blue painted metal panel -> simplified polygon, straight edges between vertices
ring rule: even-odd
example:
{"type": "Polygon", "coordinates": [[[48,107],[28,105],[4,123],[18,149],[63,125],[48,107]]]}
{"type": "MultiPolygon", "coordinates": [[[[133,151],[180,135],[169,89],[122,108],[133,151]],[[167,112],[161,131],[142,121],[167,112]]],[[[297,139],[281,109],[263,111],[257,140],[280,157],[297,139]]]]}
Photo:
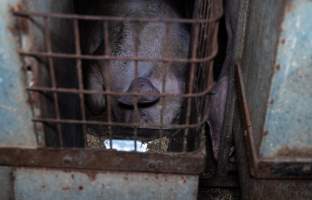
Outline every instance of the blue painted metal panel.
{"type": "Polygon", "coordinates": [[[312,153],[312,72],[312,5],[312,1],[306,0],[295,0],[289,2],[285,10],[285,15],[283,19],[276,58],[276,60],[270,95],[264,128],[265,135],[261,144],[260,153],[262,157],[287,156],[304,156],[310,151],[312,153]]]}
{"type": "Polygon", "coordinates": [[[18,55],[16,51],[16,38],[14,38],[10,28],[13,24],[13,19],[9,11],[10,7],[19,1],[13,0],[2,0],[0,3],[0,73],[0,146],[33,148],[37,146],[36,138],[31,120],[31,110],[29,105],[27,102],[27,96],[24,87],[25,87],[24,74],[21,69],[21,63],[18,55]]]}
{"type": "Polygon", "coordinates": [[[194,176],[161,174],[135,173],[125,173],[101,172],[97,173],[93,172],[67,172],[55,170],[35,169],[18,168],[15,173],[15,196],[16,200],[40,200],[44,199],[49,200],[63,200],[68,199],[83,200],[90,199],[95,200],[99,199],[120,200],[193,200],[197,199],[198,176],[194,176]]]}

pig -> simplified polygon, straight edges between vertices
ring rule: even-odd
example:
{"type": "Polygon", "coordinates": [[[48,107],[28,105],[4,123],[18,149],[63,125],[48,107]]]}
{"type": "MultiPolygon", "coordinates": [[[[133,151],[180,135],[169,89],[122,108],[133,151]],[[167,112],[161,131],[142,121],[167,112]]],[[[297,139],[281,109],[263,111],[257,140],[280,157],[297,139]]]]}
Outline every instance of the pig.
{"type": "Polygon", "coordinates": [[[215,160],[218,160],[219,153],[220,147],[221,134],[223,130],[224,117],[225,113],[227,96],[228,90],[228,84],[229,80],[227,75],[224,75],[217,81],[211,91],[211,94],[214,94],[209,96],[209,107],[208,118],[207,122],[210,128],[210,134],[211,142],[213,153],[215,160]]]}
{"type": "MultiPolygon", "coordinates": [[[[165,63],[141,61],[137,63],[137,75],[135,78],[135,67],[136,63],[134,61],[114,60],[109,61],[105,60],[89,61],[84,71],[85,81],[85,89],[92,90],[103,91],[109,89],[114,92],[124,93],[127,92],[138,92],[144,94],[136,99],[131,96],[125,96],[111,97],[112,113],[113,121],[128,123],[139,122],[139,128],[149,128],[150,124],[160,125],[161,121],[161,99],[156,95],[143,95],[146,93],[160,94],[162,92],[181,94],[185,93],[188,67],[186,63],[176,63],[178,62],[165,63]],[[164,87],[162,81],[165,76],[166,83],[164,87]],[[138,117],[134,108],[136,105],[138,109],[138,117]]],[[[104,55],[104,53],[110,51],[112,56],[130,57],[136,55],[136,43],[138,44],[137,49],[137,56],[139,57],[156,59],[161,58],[188,58],[190,46],[190,34],[187,25],[179,23],[171,23],[167,28],[165,23],[139,22],[127,22],[111,21],[108,23],[109,49],[105,49],[105,40],[103,26],[103,22],[94,23],[88,31],[85,48],[86,53],[97,55],[104,55]]],[[[96,6],[92,9],[92,13],[97,15],[129,17],[166,18],[180,18],[180,14],[169,1],[163,0],[108,0],[104,1],[97,1],[96,6]]],[[[183,102],[183,97],[165,97],[166,105],[163,114],[163,126],[167,127],[171,124],[179,121],[183,102]]],[[[87,95],[86,104],[92,115],[100,115],[106,112],[107,100],[107,96],[100,94],[87,95]]]]}

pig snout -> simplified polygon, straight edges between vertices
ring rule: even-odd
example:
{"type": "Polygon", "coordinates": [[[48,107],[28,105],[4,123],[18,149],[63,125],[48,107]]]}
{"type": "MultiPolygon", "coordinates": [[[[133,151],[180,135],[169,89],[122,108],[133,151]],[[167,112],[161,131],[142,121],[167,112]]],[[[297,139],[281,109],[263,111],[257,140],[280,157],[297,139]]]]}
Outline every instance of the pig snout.
{"type": "Polygon", "coordinates": [[[128,106],[134,106],[137,102],[138,107],[143,106],[153,105],[159,101],[159,96],[151,94],[158,94],[160,93],[158,89],[153,85],[151,81],[146,78],[140,77],[135,79],[134,79],[130,85],[130,86],[127,91],[127,93],[139,93],[140,95],[136,100],[136,97],[132,95],[121,96],[123,97],[118,98],[118,102],[121,104],[128,106]]]}

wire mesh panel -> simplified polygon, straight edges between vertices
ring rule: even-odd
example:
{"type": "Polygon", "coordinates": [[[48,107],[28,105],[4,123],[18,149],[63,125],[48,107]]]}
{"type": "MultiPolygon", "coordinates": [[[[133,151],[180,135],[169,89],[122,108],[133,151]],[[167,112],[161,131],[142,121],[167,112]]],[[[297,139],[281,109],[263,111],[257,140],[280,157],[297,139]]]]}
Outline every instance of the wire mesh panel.
{"type": "MultiPolygon", "coordinates": [[[[29,23],[36,27],[42,36],[44,48],[25,49],[21,47],[19,52],[23,59],[34,58],[39,64],[33,80],[26,88],[31,97],[38,96],[34,104],[40,104],[40,114],[35,113],[32,119],[36,126],[41,126],[45,130],[46,146],[59,147],[81,147],[124,150],[144,152],[165,152],[169,151],[182,152],[194,151],[198,149],[203,132],[202,128],[207,119],[208,108],[207,97],[213,84],[213,60],[218,50],[217,38],[218,34],[218,21],[222,14],[222,9],[219,2],[210,0],[198,0],[194,2],[193,18],[185,18],[175,13],[167,14],[162,17],[150,15],[110,15],[110,13],[94,13],[94,15],[47,13],[43,13],[23,10],[14,12],[16,17],[26,19],[29,23]],[[51,28],[51,24],[61,24],[66,22],[66,29],[71,30],[64,33],[56,33],[51,28]],[[58,39],[58,34],[69,34],[70,41],[66,43],[66,50],[59,48],[66,42],[58,39]]],[[[172,11],[164,6],[158,13],[172,11]]]]}

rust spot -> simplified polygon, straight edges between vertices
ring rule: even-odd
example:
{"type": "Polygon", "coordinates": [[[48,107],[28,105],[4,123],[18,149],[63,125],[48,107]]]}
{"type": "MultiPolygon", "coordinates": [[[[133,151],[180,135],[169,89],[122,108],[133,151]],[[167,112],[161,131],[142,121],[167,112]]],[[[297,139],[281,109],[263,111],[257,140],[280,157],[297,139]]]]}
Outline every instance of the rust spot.
{"type": "Polygon", "coordinates": [[[286,10],[285,8],[286,14],[294,10],[295,6],[294,7],[293,3],[289,2],[291,3],[287,3],[286,6],[286,10]]]}
{"type": "Polygon", "coordinates": [[[25,9],[22,8],[24,8],[23,5],[25,5],[23,1],[20,2],[16,4],[11,6],[10,8],[11,12],[19,12],[25,9]]]}
{"type": "Polygon", "coordinates": [[[269,133],[266,129],[263,133],[263,136],[267,136],[269,133]]]}
{"type": "Polygon", "coordinates": [[[80,185],[78,188],[79,191],[82,191],[84,189],[83,186],[80,185]]]}
{"type": "MultiPolygon", "coordinates": [[[[13,34],[24,33],[28,33],[29,31],[29,27],[28,20],[25,18],[18,17],[14,18],[16,19],[13,25],[9,27],[9,29],[13,34]]],[[[10,11],[13,12],[11,13],[18,12],[26,9],[24,9],[25,2],[24,4],[22,0],[22,2],[14,5],[10,7],[10,11]]]]}
{"type": "Polygon", "coordinates": [[[128,179],[127,175],[126,177],[125,175],[124,180],[126,180],[127,182],[128,179]]]}
{"type": "Polygon", "coordinates": [[[64,191],[69,191],[70,189],[70,187],[68,186],[66,186],[61,189],[64,191]]]}
{"type": "Polygon", "coordinates": [[[275,66],[274,64],[274,70],[275,72],[280,70],[280,64],[276,64],[275,66]]]}
{"type": "Polygon", "coordinates": [[[286,41],[285,38],[282,38],[281,40],[281,44],[284,45],[286,41]]]}
{"type": "Polygon", "coordinates": [[[96,179],[97,173],[99,172],[91,171],[87,171],[86,174],[89,178],[91,181],[95,181],[96,179]]]}

